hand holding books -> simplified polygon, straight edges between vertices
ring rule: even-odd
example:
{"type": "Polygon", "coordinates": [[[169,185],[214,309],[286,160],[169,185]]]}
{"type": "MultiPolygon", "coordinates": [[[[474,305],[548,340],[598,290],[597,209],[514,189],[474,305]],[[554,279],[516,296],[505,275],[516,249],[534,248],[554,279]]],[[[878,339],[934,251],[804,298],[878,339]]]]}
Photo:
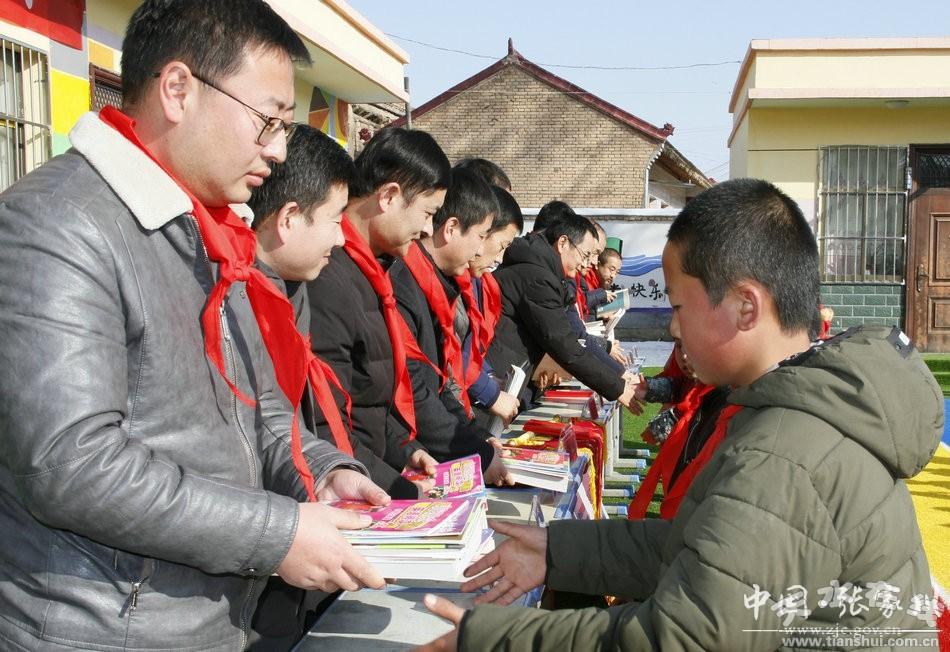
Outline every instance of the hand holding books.
{"type": "MultiPolygon", "coordinates": [[[[382,588],[385,584],[382,576],[347,543],[340,531],[356,530],[370,526],[371,520],[364,515],[347,512],[319,503],[303,503],[298,505],[299,512],[297,529],[289,550],[276,572],[291,585],[306,589],[316,589],[331,592],[340,588],[353,591],[363,587],[382,588]]],[[[364,475],[349,469],[331,471],[316,489],[319,500],[354,499],[382,507],[390,502],[390,497],[364,475]]]]}
{"type": "Polygon", "coordinates": [[[434,476],[436,475],[438,463],[427,451],[421,449],[414,452],[403,470],[402,475],[411,481],[419,488],[419,498],[426,497],[435,484],[434,476]]]}

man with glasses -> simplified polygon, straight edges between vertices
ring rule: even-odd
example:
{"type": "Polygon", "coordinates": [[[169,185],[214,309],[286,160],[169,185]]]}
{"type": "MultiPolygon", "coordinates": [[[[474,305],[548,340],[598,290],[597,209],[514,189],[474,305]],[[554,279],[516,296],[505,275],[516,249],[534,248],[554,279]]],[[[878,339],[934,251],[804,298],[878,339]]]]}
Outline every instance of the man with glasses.
{"type": "Polygon", "coordinates": [[[592,223],[568,208],[556,215],[544,210],[543,229],[514,240],[506,251],[502,265],[493,273],[503,293],[502,312],[489,353],[490,361],[494,369],[505,369],[512,364],[519,365],[526,361],[533,367],[547,354],[573,376],[609,400],[618,400],[625,405],[638,409],[634,399],[635,379],[612,366],[593,350],[580,342],[575,322],[569,318],[568,311],[574,311],[573,277],[584,266],[597,245],[597,233],[592,223]]]}
{"type": "Polygon", "coordinates": [[[242,649],[261,589],[272,572],[298,587],[328,590],[383,586],[383,579],[344,541],[337,528],[366,526],[369,519],[312,502],[317,499],[354,498],[384,504],[389,497],[363,475],[364,467],[308,432],[295,417],[305,379],[299,351],[287,345],[294,323],[290,303],[254,266],[255,238],[237,209],[284,158],[294,102],[293,61],[309,62],[306,48],[290,27],[261,0],[147,0],[133,13],[123,45],[123,111],[110,107],[82,117],[69,136],[74,147],[0,194],[0,393],[0,647],[7,649],[242,649]]]}

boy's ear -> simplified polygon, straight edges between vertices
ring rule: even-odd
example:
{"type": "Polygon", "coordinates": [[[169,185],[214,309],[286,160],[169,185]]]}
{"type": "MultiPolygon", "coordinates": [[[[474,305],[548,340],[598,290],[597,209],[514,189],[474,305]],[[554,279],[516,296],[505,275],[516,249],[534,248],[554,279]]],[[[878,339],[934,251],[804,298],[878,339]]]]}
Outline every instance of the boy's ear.
{"type": "Polygon", "coordinates": [[[394,203],[402,194],[400,185],[395,182],[388,182],[379,187],[376,194],[377,196],[378,207],[380,211],[385,212],[389,210],[394,203]]]}
{"type": "Polygon", "coordinates": [[[741,331],[748,331],[754,329],[760,322],[764,315],[768,300],[768,295],[764,287],[757,283],[748,281],[742,281],[732,290],[737,306],[736,315],[737,329],[741,331]]]}
{"type": "Polygon", "coordinates": [[[275,232],[279,240],[280,244],[286,244],[291,237],[294,224],[294,218],[300,214],[300,206],[295,202],[291,201],[284,204],[278,211],[275,217],[275,232]]]}

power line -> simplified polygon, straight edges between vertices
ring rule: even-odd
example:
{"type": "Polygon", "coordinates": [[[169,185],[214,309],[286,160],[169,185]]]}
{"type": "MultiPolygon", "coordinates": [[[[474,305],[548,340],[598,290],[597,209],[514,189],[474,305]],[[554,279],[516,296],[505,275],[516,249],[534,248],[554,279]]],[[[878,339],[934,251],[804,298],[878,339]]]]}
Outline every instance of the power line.
{"type": "MultiPolygon", "coordinates": [[[[658,66],[612,66],[557,64],[549,63],[537,63],[537,65],[550,68],[581,69],[616,71],[630,70],[635,71],[650,71],[673,70],[720,66],[741,63],[738,59],[714,62],[703,62],[680,65],[658,66]]],[[[436,50],[460,54],[483,59],[496,60],[500,57],[435,45],[390,33],[385,34],[396,39],[436,50]]]]}

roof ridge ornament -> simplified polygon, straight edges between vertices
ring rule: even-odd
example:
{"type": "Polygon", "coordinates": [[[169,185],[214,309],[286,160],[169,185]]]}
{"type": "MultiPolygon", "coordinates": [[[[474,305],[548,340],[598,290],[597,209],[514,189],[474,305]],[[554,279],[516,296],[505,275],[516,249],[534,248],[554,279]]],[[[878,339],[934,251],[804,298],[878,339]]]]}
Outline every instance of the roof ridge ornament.
{"type": "Polygon", "coordinates": [[[510,36],[508,39],[508,50],[507,55],[505,59],[510,61],[519,60],[523,59],[522,55],[515,49],[513,44],[513,40],[510,36]]]}

